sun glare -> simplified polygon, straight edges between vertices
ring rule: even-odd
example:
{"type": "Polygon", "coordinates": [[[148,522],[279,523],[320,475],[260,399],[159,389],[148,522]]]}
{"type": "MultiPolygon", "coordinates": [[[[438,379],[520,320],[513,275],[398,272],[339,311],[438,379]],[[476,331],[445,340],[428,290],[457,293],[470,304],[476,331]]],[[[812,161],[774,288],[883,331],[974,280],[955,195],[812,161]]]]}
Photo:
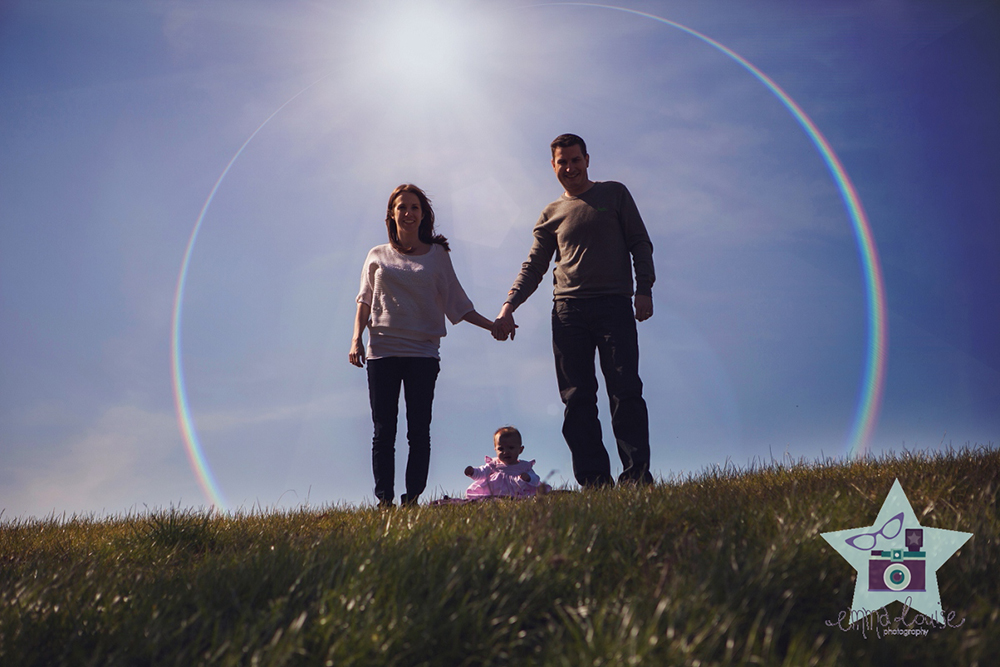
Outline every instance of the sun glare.
{"type": "Polygon", "coordinates": [[[382,64],[388,72],[400,75],[420,75],[433,77],[446,76],[457,66],[460,56],[459,26],[452,24],[442,15],[427,15],[412,9],[408,14],[401,15],[386,29],[382,64]]]}
{"type": "Polygon", "coordinates": [[[482,37],[484,22],[468,12],[444,4],[428,3],[407,3],[383,10],[369,22],[369,29],[363,32],[358,46],[369,75],[373,79],[411,90],[430,90],[437,92],[460,89],[464,81],[470,78],[469,66],[475,58],[475,45],[482,37]]]}

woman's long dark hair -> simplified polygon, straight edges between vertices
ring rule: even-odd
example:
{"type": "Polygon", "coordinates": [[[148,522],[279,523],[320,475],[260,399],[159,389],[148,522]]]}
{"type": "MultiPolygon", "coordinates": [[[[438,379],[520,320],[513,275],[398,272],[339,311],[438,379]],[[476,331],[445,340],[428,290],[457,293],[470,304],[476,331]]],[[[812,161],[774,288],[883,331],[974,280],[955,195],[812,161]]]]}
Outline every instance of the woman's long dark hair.
{"type": "Polygon", "coordinates": [[[447,251],[451,250],[445,237],[435,233],[434,228],[435,215],[429,199],[422,189],[412,184],[402,184],[395,188],[390,196],[387,207],[386,223],[389,241],[393,248],[404,254],[410,254],[413,250],[402,245],[399,239],[394,216],[394,207],[395,201],[402,193],[407,192],[414,194],[419,200],[423,215],[422,219],[418,228],[418,238],[424,243],[441,245],[447,251]]]}

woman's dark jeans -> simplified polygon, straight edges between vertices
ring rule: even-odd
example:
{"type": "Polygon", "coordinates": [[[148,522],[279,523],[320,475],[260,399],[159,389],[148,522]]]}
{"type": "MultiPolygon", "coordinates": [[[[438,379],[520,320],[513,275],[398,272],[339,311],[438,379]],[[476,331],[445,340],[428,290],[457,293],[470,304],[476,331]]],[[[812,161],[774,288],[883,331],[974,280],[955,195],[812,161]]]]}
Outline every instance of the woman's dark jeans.
{"type": "Polygon", "coordinates": [[[571,452],[575,478],[583,486],[612,485],[609,456],[603,444],[597,404],[598,384],[595,367],[595,349],[598,354],[609,398],[612,426],[623,468],[618,482],[651,483],[648,415],[638,371],[639,356],[636,324],[630,298],[622,296],[555,300],[552,314],[553,349],[560,395],[565,406],[563,434],[571,452]]]}
{"type": "Polygon", "coordinates": [[[400,387],[402,383],[406,410],[407,434],[409,449],[405,478],[407,499],[414,500],[425,490],[428,475],[430,455],[430,427],[434,389],[440,366],[438,359],[426,357],[387,357],[367,360],[368,385],[374,430],[372,445],[372,458],[376,498],[381,502],[390,502],[394,499],[395,447],[400,387]]]}

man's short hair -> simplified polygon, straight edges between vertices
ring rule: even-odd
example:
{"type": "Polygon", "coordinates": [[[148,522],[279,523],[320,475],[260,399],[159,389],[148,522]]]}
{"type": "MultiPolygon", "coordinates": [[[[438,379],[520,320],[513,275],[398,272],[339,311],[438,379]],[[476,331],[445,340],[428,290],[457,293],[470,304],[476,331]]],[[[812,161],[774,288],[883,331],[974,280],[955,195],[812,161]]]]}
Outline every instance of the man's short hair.
{"type": "Polygon", "coordinates": [[[517,445],[522,445],[522,440],[521,435],[517,428],[508,425],[500,428],[495,431],[494,438],[495,443],[508,439],[516,441],[517,445]]]}
{"type": "Polygon", "coordinates": [[[554,159],[555,148],[567,148],[574,145],[579,145],[584,156],[588,155],[585,141],[580,136],[573,134],[562,134],[557,137],[551,142],[550,147],[554,159]]]}

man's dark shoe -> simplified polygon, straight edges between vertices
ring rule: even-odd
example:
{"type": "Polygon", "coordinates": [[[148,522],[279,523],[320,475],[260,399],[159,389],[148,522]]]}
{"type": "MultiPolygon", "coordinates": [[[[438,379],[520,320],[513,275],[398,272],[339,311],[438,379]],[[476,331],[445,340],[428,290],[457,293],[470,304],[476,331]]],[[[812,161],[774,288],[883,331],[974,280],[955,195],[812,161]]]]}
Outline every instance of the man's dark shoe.
{"type": "Polygon", "coordinates": [[[631,470],[627,476],[624,472],[619,476],[617,483],[638,486],[651,486],[655,483],[653,478],[647,467],[645,465],[646,469],[639,473],[635,470],[631,470]]]}

